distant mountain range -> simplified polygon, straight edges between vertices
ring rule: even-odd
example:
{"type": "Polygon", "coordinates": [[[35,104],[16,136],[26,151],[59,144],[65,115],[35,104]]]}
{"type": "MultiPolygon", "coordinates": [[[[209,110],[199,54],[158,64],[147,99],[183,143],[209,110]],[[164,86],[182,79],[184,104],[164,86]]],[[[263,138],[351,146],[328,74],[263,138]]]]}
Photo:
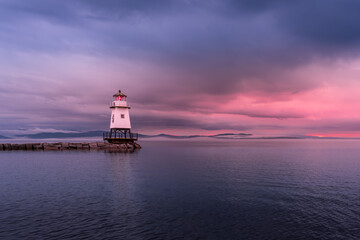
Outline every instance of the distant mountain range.
{"type": "Polygon", "coordinates": [[[147,135],[139,134],[139,137],[142,138],[147,138],[162,137],[178,139],[182,139],[199,138],[203,137],[218,138],[236,138],[243,137],[241,138],[252,136],[252,134],[238,133],[222,133],[224,134],[208,135],[177,135],[163,134],[151,135],[147,135]]]}
{"type": "MultiPolygon", "coordinates": [[[[16,137],[22,137],[34,139],[58,138],[75,138],[98,137],[102,137],[103,135],[103,131],[90,131],[86,132],[72,133],[50,132],[45,132],[33,134],[26,134],[16,135],[16,137]]],[[[150,138],[161,137],[177,139],[183,139],[198,138],[202,137],[219,138],[240,138],[252,136],[252,134],[238,133],[222,133],[224,134],[208,135],[182,135],[184,136],[165,134],[149,135],[139,134],[139,138],[150,138]]]]}
{"type": "Polygon", "coordinates": [[[52,132],[45,132],[33,134],[28,134],[16,135],[16,137],[24,137],[33,139],[37,139],[56,138],[76,138],[95,137],[102,137],[103,135],[103,131],[88,131],[86,132],[72,133],[52,132]]]}
{"type": "MultiPolygon", "coordinates": [[[[160,137],[174,139],[185,139],[204,138],[227,139],[337,139],[339,138],[329,137],[303,136],[290,136],[268,137],[255,137],[251,134],[243,133],[221,133],[223,134],[205,135],[182,135],[160,134],[152,135],[138,134],[139,138],[155,138],[160,137]]],[[[41,139],[46,139],[53,138],[57,139],[66,138],[82,138],[97,137],[102,138],[104,131],[98,131],[76,132],[67,133],[57,132],[44,132],[33,134],[27,134],[15,135],[15,138],[22,137],[20,138],[41,139]]],[[[9,139],[10,137],[0,135],[0,139],[9,139]]]]}

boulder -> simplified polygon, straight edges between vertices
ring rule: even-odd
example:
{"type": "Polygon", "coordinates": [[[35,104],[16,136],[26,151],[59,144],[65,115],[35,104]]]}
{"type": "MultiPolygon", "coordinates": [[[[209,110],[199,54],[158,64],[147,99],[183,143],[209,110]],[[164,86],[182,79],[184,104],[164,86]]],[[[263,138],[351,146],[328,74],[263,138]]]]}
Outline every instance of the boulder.
{"type": "Polygon", "coordinates": [[[61,150],[61,145],[59,144],[54,144],[44,143],[43,148],[44,146],[44,150],[61,150]]]}
{"type": "Polygon", "coordinates": [[[61,145],[63,150],[65,150],[69,149],[69,143],[65,142],[62,142],[61,145]]]}
{"type": "Polygon", "coordinates": [[[89,143],[89,148],[92,149],[97,149],[98,147],[97,143],[96,142],[93,142],[89,143]]]}
{"type": "Polygon", "coordinates": [[[142,147],[136,143],[118,143],[96,142],[73,143],[61,142],[56,143],[37,143],[15,144],[0,144],[0,151],[9,150],[64,150],[79,149],[90,150],[88,149],[94,150],[98,149],[105,150],[114,150],[118,151],[127,152],[127,151],[132,152],[136,149],[142,147]]]}
{"type": "Polygon", "coordinates": [[[68,143],[68,149],[77,149],[77,144],[75,143],[68,143]]]}
{"type": "Polygon", "coordinates": [[[112,144],[109,143],[105,144],[105,145],[103,149],[107,150],[118,151],[126,152],[127,150],[126,145],[120,144],[112,144]]]}
{"type": "Polygon", "coordinates": [[[18,147],[19,150],[26,150],[26,144],[19,144],[18,147]]]}
{"type": "Polygon", "coordinates": [[[106,149],[114,150],[119,149],[121,148],[116,144],[107,144],[106,147],[106,149]]]}
{"type": "Polygon", "coordinates": [[[6,150],[12,150],[12,145],[10,144],[3,144],[3,149],[6,150]]]}
{"type": "Polygon", "coordinates": [[[133,150],[135,149],[133,144],[132,143],[128,143],[126,144],[127,150],[131,151],[135,151],[133,150]]]}
{"type": "Polygon", "coordinates": [[[39,143],[35,143],[34,145],[33,143],[33,149],[36,150],[43,150],[43,144],[39,143]]]}
{"type": "Polygon", "coordinates": [[[33,144],[25,144],[26,151],[27,150],[33,150],[33,144]]]}
{"type": "Polygon", "coordinates": [[[128,148],[126,143],[121,143],[123,144],[115,144],[119,146],[117,147],[122,150],[125,150],[126,152],[127,148],[128,148]]]}
{"type": "Polygon", "coordinates": [[[113,144],[105,143],[100,143],[98,142],[97,144],[99,149],[103,149],[102,150],[110,148],[110,144],[111,145],[113,144]]]}
{"type": "Polygon", "coordinates": [[[82,149],[87,150],[89,149],[89,143],[82,143],[82,149]]]}
{"type": "Polygon", "coordinates": [[[19,150],[19,144],[11,144],[11,150],[19,150]]]}

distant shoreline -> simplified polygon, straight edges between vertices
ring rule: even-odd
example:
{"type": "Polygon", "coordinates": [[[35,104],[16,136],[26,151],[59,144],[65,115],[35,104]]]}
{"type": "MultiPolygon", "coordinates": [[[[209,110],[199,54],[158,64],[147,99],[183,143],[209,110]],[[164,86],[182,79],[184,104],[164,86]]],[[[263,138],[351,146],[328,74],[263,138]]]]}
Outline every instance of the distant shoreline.
{"type": "MultiPolygon", "coordinates": [[[[193,135],[178,135],[161,133],[161,134],[148,135],[146,134],[139,134],[139,139],[143,140],[148,139],[157,139],[161,138],[166,139],[180,140],[193,139],[218,139],[222,140],[227,139],[237,140],[248,139],[360,139],[360,138],[352,138],[330,137],[304,136],[255,136],[250,133],[224,133],[209,135],[203,135],[199,134],[193,135]]],[[[104,131],[96,130],[97,131],[77,132],[73,132],[69,133],[63,132],[43,132],[31,134],[19,134],[12,136],[6,136],[0,135],[0,142],[10,140],[23,141],[24,139],[31,140],[39,140],[44,139],[52,141],[57,141],[61,139],[72,141],[81,141],[84,139],[91,141],[102,141],[102,136],[104,131]]]]}

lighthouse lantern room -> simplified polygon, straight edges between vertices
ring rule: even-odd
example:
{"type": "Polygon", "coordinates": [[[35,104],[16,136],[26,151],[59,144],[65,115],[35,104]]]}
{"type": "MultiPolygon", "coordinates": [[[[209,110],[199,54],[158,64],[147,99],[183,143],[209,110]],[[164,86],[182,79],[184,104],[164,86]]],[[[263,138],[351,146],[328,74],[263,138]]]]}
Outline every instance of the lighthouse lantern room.
{"type": "Polygon", "coordinates": [[[111,111],[110,124],[110,132],[106,132],[103,137],[107,142],[113,143],[134,142],[138,138],[137,134],[131,132],[131,125],[129,111],[130,107],[127,102],[127,96],[119,90],[116,94],[113,95],[113,100],[110,107],[111,111]]]}

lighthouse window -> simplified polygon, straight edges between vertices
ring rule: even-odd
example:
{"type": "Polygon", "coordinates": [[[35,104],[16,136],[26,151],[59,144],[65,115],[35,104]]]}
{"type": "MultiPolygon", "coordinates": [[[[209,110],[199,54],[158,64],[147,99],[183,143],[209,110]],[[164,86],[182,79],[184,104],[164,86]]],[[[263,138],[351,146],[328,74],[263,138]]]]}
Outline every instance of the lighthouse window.
{"type": "Polygon", "coordinates": [[[112,116],[112,123],[114,123],[114,113],[112,116]]]}
{"type": "Polygon", "coordinates": [[[121,114],[121,118],[125,118],[124,114],[121,114]]]}

